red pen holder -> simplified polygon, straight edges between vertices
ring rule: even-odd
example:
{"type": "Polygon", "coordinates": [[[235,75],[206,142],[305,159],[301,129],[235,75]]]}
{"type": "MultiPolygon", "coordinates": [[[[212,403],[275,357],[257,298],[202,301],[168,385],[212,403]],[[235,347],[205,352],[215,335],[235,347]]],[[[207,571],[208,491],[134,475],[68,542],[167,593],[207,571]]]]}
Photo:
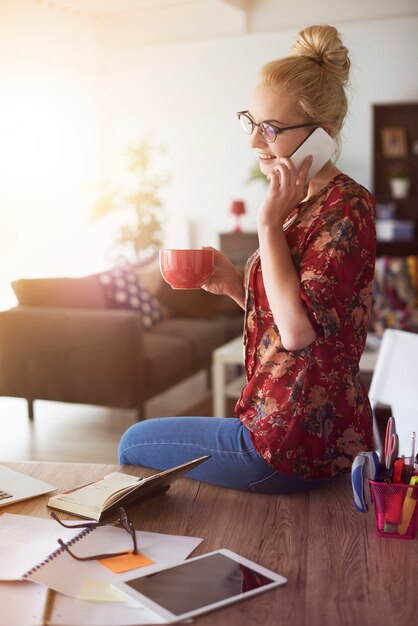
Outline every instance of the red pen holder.
{"type": "Polygon", "coordinates": [[[377,482],[369,480],[371,497],[374,505],[377,532],[380,537],[391,538],[414,539],[416,535],[418,527],[418,485],[397,484],[381,482],[377,482]]]}

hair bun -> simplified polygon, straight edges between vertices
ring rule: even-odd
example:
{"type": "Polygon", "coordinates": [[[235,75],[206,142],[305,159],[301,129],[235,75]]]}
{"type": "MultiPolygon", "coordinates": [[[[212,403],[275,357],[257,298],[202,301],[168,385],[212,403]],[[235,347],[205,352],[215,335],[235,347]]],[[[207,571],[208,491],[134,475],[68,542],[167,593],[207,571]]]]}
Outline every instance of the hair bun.
{"type": "Polygon", "coordinates": [[[306,28],[300,32],[292,50],[294,55],[306,57],[317,63],[329,71],[344,85],[349,81],[350,62],[347,49],[343,44],[340,35],[334,26],[326,25],[315,25],[306,28]]]}

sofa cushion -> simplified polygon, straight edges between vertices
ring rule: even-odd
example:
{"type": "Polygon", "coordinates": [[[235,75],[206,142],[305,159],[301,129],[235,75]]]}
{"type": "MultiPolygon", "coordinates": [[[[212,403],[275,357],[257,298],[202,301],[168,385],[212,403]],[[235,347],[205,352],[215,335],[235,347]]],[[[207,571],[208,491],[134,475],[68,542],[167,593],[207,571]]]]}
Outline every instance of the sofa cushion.
{"type": "MultiPolygon", "coordinates": [[[[144,333],[143,339],[144,343],[145,365],[145,382],[147,388],[159,387],[173,380],[179,380],[190,375],[192,367],[192,345],[180,337],[161,334],[153,330],[148,333],[144,333]]],[[[154,328],[160,326],[159,322],[154,328]]]]}
{"type": "Polygon", "coordinates": [[[141,283],[159,302],[162,317],[169,317],[172,313],[169,307],[165,304],[164,299],[160,299],[160,295],[165,290],[169,292],[172,291],[171,287],[164,281],[161,275],[158,258],[156,257],[145,263],[137,263],[132,266],[141,283]]]}
{"type": "Polygon", "coordinates": [[[149,329],[158,321],[162,318],[162,312],[158,301],[143,284],[137,273],[134,271],[133,266],[125,265],[113,269],[99,274],[96,277],[102,288],[109,308],[130,309],[134,310],[140,314],[142,323],[145,329],[149,329]]]}
{"type": "Polygon", "coordinates": [[[158,289],[156,284],[153,289],[149,289],[147,285],[152,285],[152,281],[140,278],[135,269],[137,265],[127,265],[96,274],[80,277],[67,277],[32,279],[21,279],[13,282],[12,287],[20,305],[71,308],[119,308],[136,310],[141,316],[144,327],[149,328],[157,321],[164,317],[165,312],[160,305],[154,294],[158,289]]]}
{"type": "Polygon", "coordinates": [[[130,304],[128,297],[123,300],[117,300],[117,273],[134,275],[133,281],[141,290],[147,290],[152,298],[153,321],[162,317],[185,317],[203,319],[211,319],[220,313],[225,315],[241,317],[243,313],[239,306],[227,296],[218,296],[202,290],[174,290],[163,279],[160,272],[158,258],[153,258],[145,262],[131,264],[107,271],[82,277],[67,277],[32,279],[21,279],[13,282],[12,286],[20,305],[26,305],[81,308],[132,308],[140,311],[140,307],[130,304]]]}
{"type": "Polygon", "coordinates": [[[188,290],[176,290],[171,288],[168,284],[164,283],[160,288],[156,294],[159,301],[170,313],[174,317],[186,317],[202,319],[213,319],[218,313],[222,313],[232,316],[242,316],[243,312],[239,305],[227,296],[219,295],[215,295],[202,289],[188,290]]]}
{"type": "Polygon", "coordinates": [[[161,275],[158,259],[154,259],[147,263],[135,265],[135,270],[141,281],[158,300],[164,317],[187,317],[203,319],[211,319],[219,313],[232,316],[242,316],[243,311],[233,300],[226,296],[221,296],[212,294],[202,289],[186,290],[176,290],[171,288],[164,280],[161,275]]]}
{"type": "MultiPolygon", "coordinates": [[[[188,346],[194,363],[198,364],[211,358],[212,351],[216,348],[225,343],[227,339],[226,330],[224,324],[217,319],[210,320],[183,318],[171,318],[162,321],[155,325],[154,332],[166,338],[175,337],[182,340],[184,344],[188,346]]],[[[176,358],[182,358],[179,353],[176,358]]]]}
{"type": "Polygon", "coordinates": [[[201,289],[191,290],[176,290],[171,288],[165,281],[163,286],[162,284],[157,294],[158,299],[170,312],[173,317],[187,317],[203,319],[212,319],[216,310],[216,301],[219,296],[214,295],[201,289]]]}
{"type": "Polygon", "coordinates": [[[86,308],[106,308],[106,300],[100,284],[94,276],[87,276],[79,278],[53,278],[31,279],[21,279],[13,282],[12,287],[20,305],[55,307],[86,308]]]}

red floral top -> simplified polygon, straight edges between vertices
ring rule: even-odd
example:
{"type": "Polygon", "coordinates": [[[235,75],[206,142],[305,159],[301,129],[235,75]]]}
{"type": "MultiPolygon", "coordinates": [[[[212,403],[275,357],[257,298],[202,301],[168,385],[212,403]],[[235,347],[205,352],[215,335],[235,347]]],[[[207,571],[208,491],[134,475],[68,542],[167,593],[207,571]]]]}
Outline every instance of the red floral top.
{"type": "Polygon", "coordinates": [[[375,200],[367,190],[345,175],[340,174],[316,195],[299,205],[289,217],[284,227],[288,244],[300,279],[300,294],[311,322],[318,336],[307,348],[291,352],[283,348],[279,330],[274,322],[264,288],[259,251],[248,260],[245,271],[246,309],[244,339],[247,382],[235,407],[236,414],[250,431],[253,444],[261,456],[280,473],[308,478],[328,477],[350,470],[353,459],[359,451],[372,449],[372,415],[367,393],[359,377],[359,361],[365,345],[370,312],[375,259],[375,200]]]}

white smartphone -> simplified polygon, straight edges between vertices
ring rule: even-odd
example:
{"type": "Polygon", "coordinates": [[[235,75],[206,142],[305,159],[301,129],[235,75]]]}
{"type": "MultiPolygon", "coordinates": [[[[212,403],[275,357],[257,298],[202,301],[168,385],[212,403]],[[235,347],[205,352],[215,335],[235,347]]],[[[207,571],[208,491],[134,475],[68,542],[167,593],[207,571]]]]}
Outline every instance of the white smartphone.
{"type": "Polygon", "coordinates": [[[308,172],[307,177],[307,183],[316,175],[335,153],[337,148],[335,140],[322,128],[318,127],[311,132],[308,136],[296,149],[292,154],[290,158],[296,168],[300,167],[307,156],[312,154],[313,160],[308,172]]]}

